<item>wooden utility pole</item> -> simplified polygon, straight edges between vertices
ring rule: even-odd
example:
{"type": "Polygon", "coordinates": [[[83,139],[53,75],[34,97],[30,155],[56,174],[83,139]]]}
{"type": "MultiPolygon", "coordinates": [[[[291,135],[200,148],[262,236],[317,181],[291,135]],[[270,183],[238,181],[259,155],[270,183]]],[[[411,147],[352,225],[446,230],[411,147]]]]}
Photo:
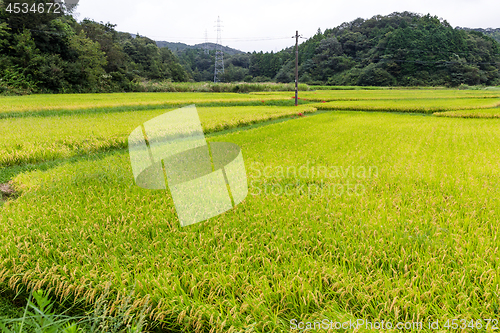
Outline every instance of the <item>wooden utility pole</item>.
{"type": "Polygon", "coordinates": [[[295,53],[295,106],[299,105],[298,104],[298,41],[299,35],[297,30],[295,36],[296,40],[295,53]]]}

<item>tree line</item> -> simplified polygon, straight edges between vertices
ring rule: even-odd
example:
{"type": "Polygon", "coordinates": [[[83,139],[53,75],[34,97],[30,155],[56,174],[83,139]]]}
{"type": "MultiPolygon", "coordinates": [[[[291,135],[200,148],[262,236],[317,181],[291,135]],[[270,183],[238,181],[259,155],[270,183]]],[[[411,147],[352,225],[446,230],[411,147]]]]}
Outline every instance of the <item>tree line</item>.
{"type": "MultiPolygon", "coordinates": [[[[191,79],[169,48],[158,48],[153,40],[143,37],[117,32],[114,25],[109,23],[105,24],[86,19],[80,22],[75,20],[67,8],[58,13],[23,12],[15,13],[6,9],[18,0],[0,0],[0,92],[25,93],[35,92],[44,93],[69,93],[119,91],[132,91],[134,82],[145,79],[158,80],[185,81],[191,79]]],[[[50,3],[50,0],[28,0],[28,9],[33,4],[50,3]]]]}
{"type": "MultiPolygon", "coordinates": [[[[187,48],[173,52],[167,47],[158,47],[156,42],[146,37],[116,31],[115,25],[85,19],[78,23],[72,16],[69,9],[65,8],[59,13],[15,13],[6,9],[17,0],[0,0],[0,93],[65,93],[133,91],[136,83],[144,80],[182,82],[191,81],[213,81],[215,51],[207,52],[201,48],[187,48]]],[[[493,38],[499,30],[478,31],[462,28],[452,28],[445,20],[432,16],[405,12],[376,17],[366,20],[360,18],[323,32],[319,28],[315,35],[299,45],[299,83],[334,85],[399,86],[423,86],[500,85],[500,44],[493,38]]],[[[261,52],[224,54],[225,73],[220,79],[226,82],[293,82],[295,52],[293,46],[278,52],[261,52]]],[[[50,3],[50,0],[24,0],[30,4],[50,3]]]]}
{"type": "MultiPolygon", "coordinates": [[[[318,29],[317,33],[311,38],[299,45],[299,82],[313,84],[379,86],[457,86],[461,84],[476,85],[500,85],[500,44],[494,38],[500,29],[478,30],[459,28],[452,28],[448,22],[433,16],[404,12],[382,16],[378,15],[366,20],[359,18],[323,32],[318,29]]],[[[288,82],[294,81],[294,46],[275,53],[254,52],[225,57],[225,81],[265,81],[288,82]]],[[[176,52],[182,65],[195,81],[209,80],[213,75],[213,54],[205,55],[201,49],[176,52]]]]}

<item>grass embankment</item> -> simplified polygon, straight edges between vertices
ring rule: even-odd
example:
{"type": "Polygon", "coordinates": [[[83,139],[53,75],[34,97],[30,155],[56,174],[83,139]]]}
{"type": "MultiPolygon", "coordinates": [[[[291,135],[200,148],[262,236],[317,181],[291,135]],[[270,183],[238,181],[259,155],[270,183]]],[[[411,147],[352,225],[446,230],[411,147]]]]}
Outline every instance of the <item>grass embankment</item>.
{"type": "MultiPolygon", "coordinates": [[[[270,92],[275,91],[295,91],[295,83],[275,83],[271,82],[265,83],[248,83],[244,82],[230,83],[195,82],[153,82],[147,81],[135,84],[134,85],[134,90],[138,92],[209,92],[218,93],[222,92],[241,93],[264,91],[270,92]]],[[[301,91],[306,91],[314,88],[312,88],[305,84],[299,84],[297,88],[301,91]]]]}

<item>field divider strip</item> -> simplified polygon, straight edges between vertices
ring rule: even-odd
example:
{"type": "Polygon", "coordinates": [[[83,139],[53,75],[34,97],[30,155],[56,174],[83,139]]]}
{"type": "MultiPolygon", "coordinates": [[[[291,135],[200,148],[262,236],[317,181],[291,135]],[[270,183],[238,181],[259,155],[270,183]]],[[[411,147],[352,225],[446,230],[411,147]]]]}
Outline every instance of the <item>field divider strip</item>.
{"type": "MultiPolygon", "coordinates": [[[[90,108],[68,109],[62,108],[58,109],[31,111],[12,111],[0,112],[0,119],[35,117],[53,117],[78,115],[127,112],[153,110],[176,108],[184,107],[195,103],[195,102],[183,102],[181,103],[169,103],[161,104],[139,105],[129,105],[119,106],[90,108]]],[[[245,106],[292,106],[294,102],[290,99],[285,98],[281,99],[265,100],[263,103],[261,100],[255,101],[213,102],[202,102],[196,103],[197,107],[222,107],[245,106]]],[[[310,104],[314,102],[304,101],[299,104],[310,104]]]]}

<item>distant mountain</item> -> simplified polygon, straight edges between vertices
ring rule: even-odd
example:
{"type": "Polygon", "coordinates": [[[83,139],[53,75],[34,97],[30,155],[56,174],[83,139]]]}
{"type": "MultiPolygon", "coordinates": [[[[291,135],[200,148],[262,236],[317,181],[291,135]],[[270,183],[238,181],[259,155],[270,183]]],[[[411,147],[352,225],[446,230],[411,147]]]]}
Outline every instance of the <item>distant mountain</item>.
{"type": "Polygon", "coordinates": [[[174,42],[160,41],[156,41],[156,43],[159,48],[166,47],[173,51],[181,51],[186,49],[190,49],[194,48],[194,46],[185,44],[186,43],[174,42]]]}
{"type": "Polygon", "coordinates": [[[459,29],[469,31],[475,31],[480,32],[486,35],[491,37],[499,42],[500,42],[500,28],[492,29],[494,28],[485,28],[487,29],[479,28],[467,28],[457,27],[457,29],[459,29]]]}
{"type": "MultiPolygon", "coordinates": [[[[209,50],[215,50],[217,44],[213,43],[202,43],[194,45],[190,45],[183,43],[178,42],[156,41],[156,43],[159,48],[163,47],[167,47],[173,52],[186,50],[187,49],[204,49],[206,45],[209,50]]],[[[225,46],[222,46],[222,50],[224,54],[231,55],[241,54],[245,53],[245,52],[225,46]]]]}
{"type": "MultiPolygon", "coordinates": [[[[178,42],[155,41],[158,48],[166,47],[170,49],[170,50],[174,52],[183,51],[187,49],[204,49],[206,44],[209,50],[215,50],[217,44],[213,43],[202,43],[193,45],[189,45],[184,43],[178,42]]],[[[247,52],[245,52],[226,46],[222,46],[222,50],[224,54],[229,55],[243,54],[247,52]]],[[[127,34],[134,38],[137,36],[137,33],[133,33],[117,32],[123,34],[127,34]]],[[[148,36],[138,35],[141,37],[146,37],[148,36]]]]}

